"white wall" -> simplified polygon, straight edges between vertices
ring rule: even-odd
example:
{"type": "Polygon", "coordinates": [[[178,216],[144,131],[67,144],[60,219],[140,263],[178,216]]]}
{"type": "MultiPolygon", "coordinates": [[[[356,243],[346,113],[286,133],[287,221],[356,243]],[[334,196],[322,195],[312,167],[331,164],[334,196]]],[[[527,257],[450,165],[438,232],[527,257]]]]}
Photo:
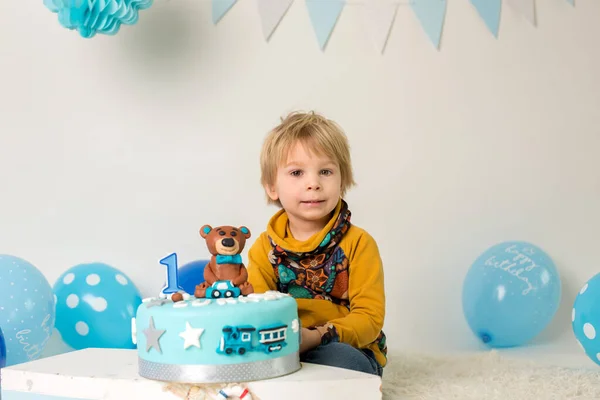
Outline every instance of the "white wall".
{"type": "Polygon", "coordinates": [[[175,251],[182,263],[209,255],[197,231],[202,224],[246,224],[257,236],[275,209],[265,205],[259,178],[258,154],[263,137],[285,112],[295,109],[316,109],[343,124],[350,138],[359,186],[348,195],[354,222],[370,231],[378,241],[384,258],[388,293],[387,330],[390,348],[411,347],[461,349],[477,346],[463,318],[460,299],[461,282],[472,261],[488,246],[507,239],[529,240],[549,251],[563,273],[564,299],[559,315],[544,338],[571,343],[570,308],[579,285],[597,272],[597,228],[600,224],[600,139],[597,113],[600,108],[600,58],[597,38],[600,34],[600,3],[594,0],[578,0],[576,9],[563,0],[538,1],[538,29],[504,6],[499,40],[492,37],[467,0],[453,0],[449,4],[441,51],[435,51],[408,6],[401,7],[385,54],[379,55],[363,32],[359,6],[347,6],[325,52],[320,52],[303,2],[296,1],[268,44],[263,40],[255,2],[240,0],[217,26],[211,24],[210,2],[191,0],[160,1],[142,14],[138,25],[124,28],[117,36],[86,40],[62,28],[41,2],[0,1],[0,252],[27,258],[44,272],[51,283],[66,269],[81,262],[104,261],[126,272],[145,295],[155,294],[163,284],[164,270],[157,260],[175,251]]]}

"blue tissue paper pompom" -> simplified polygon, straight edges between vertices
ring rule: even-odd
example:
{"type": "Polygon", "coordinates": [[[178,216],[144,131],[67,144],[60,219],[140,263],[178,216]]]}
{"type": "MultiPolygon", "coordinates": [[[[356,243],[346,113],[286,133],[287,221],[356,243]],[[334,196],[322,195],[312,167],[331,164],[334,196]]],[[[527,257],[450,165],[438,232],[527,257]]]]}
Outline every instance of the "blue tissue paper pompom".
{"type": "Polygon", "coordinates": [[[58,14],[59,23],[64,27],[71,30],[77,30],[83,38],[90,38],[98,34],[114,35],[118,32],[122,24],[133,25],[138,22],[139,16],[138,11],[149,8],[152,4],[154,0],[43,0],[45,6],[51,11],[58,14]]]}

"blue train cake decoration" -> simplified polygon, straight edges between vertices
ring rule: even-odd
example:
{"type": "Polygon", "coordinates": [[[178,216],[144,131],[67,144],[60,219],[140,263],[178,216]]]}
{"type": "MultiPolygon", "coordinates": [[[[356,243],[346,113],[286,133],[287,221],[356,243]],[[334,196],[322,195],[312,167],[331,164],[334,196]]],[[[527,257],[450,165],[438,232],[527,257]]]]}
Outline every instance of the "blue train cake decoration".
{"type": "Polygon", "coordinates": [[[167,281],[157,297],[144,299],[132,321],[132,340],[137,346],[139,373],[142,377],[162,381],[188,383],[220,383],[243,382],[273,378],[298,371],[301,367],[299,359],[300,325],[296,300],[288,294],[275,291],[256,293],[248,280],[248,273],[240,255],[250,234],[250,230],[246,227],[204,225],[199,231],[213,257],[203,271],[204,281],[197,284],[193,293],[187,293],[178,285],[176,253],[161,259],[161,264],[167,265],[167,281]]]}
{"type": "Polygon", "coordinates": [[[252,326],[246,325],[244,326],[225,326],[222,330],[223,334],[217,352],[221,354],[236,354],[243,355],[248,352],[255,351],[262,351],[268,354],[279,351],[286,345],[286,333],[287,325],[275,325],[270,327],[266,327],[258,330],[252,326]]]}

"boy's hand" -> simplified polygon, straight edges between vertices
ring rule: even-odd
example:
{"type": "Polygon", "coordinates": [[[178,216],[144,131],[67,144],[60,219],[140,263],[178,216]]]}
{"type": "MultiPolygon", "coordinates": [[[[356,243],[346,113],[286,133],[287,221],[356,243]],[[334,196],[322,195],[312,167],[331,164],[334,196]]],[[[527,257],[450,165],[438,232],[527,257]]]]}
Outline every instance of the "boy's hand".
{"type": "Polygon", "coordinates": [[[300,353],[304,353],[306,351],[316,348],[321,342],[321,333],[317,330],[310,330],[306,328],[301,328],[301,334],[300,353]]]}

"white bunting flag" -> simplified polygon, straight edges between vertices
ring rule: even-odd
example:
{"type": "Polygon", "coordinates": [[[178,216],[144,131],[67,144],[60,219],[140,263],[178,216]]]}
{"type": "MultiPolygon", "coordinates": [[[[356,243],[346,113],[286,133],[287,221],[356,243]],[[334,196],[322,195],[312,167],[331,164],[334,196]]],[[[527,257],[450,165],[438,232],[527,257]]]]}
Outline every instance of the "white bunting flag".
{"type": "Polygon", "coordinates": [[[534,0],[507,0],[507,3],[526,18],[530,22],[534,25],[536,25],[536,21],[535,2],[534,0]]]}
{"type": "Polygon", "coordinates": [[[264,38],[268,41],[271,36],[288,10],[292,4],[294,0],[257,0],[258,10],[260,16],[264,38]]]}
{"type": "Polygon", "coordinates": [[[364,5],[364,18],[365,28],[368,32],[378,51],[382,53],[384,52],[396,15],[398,7],[398,3],[391,2],[387,0],[371,0],[364,5]]]}

